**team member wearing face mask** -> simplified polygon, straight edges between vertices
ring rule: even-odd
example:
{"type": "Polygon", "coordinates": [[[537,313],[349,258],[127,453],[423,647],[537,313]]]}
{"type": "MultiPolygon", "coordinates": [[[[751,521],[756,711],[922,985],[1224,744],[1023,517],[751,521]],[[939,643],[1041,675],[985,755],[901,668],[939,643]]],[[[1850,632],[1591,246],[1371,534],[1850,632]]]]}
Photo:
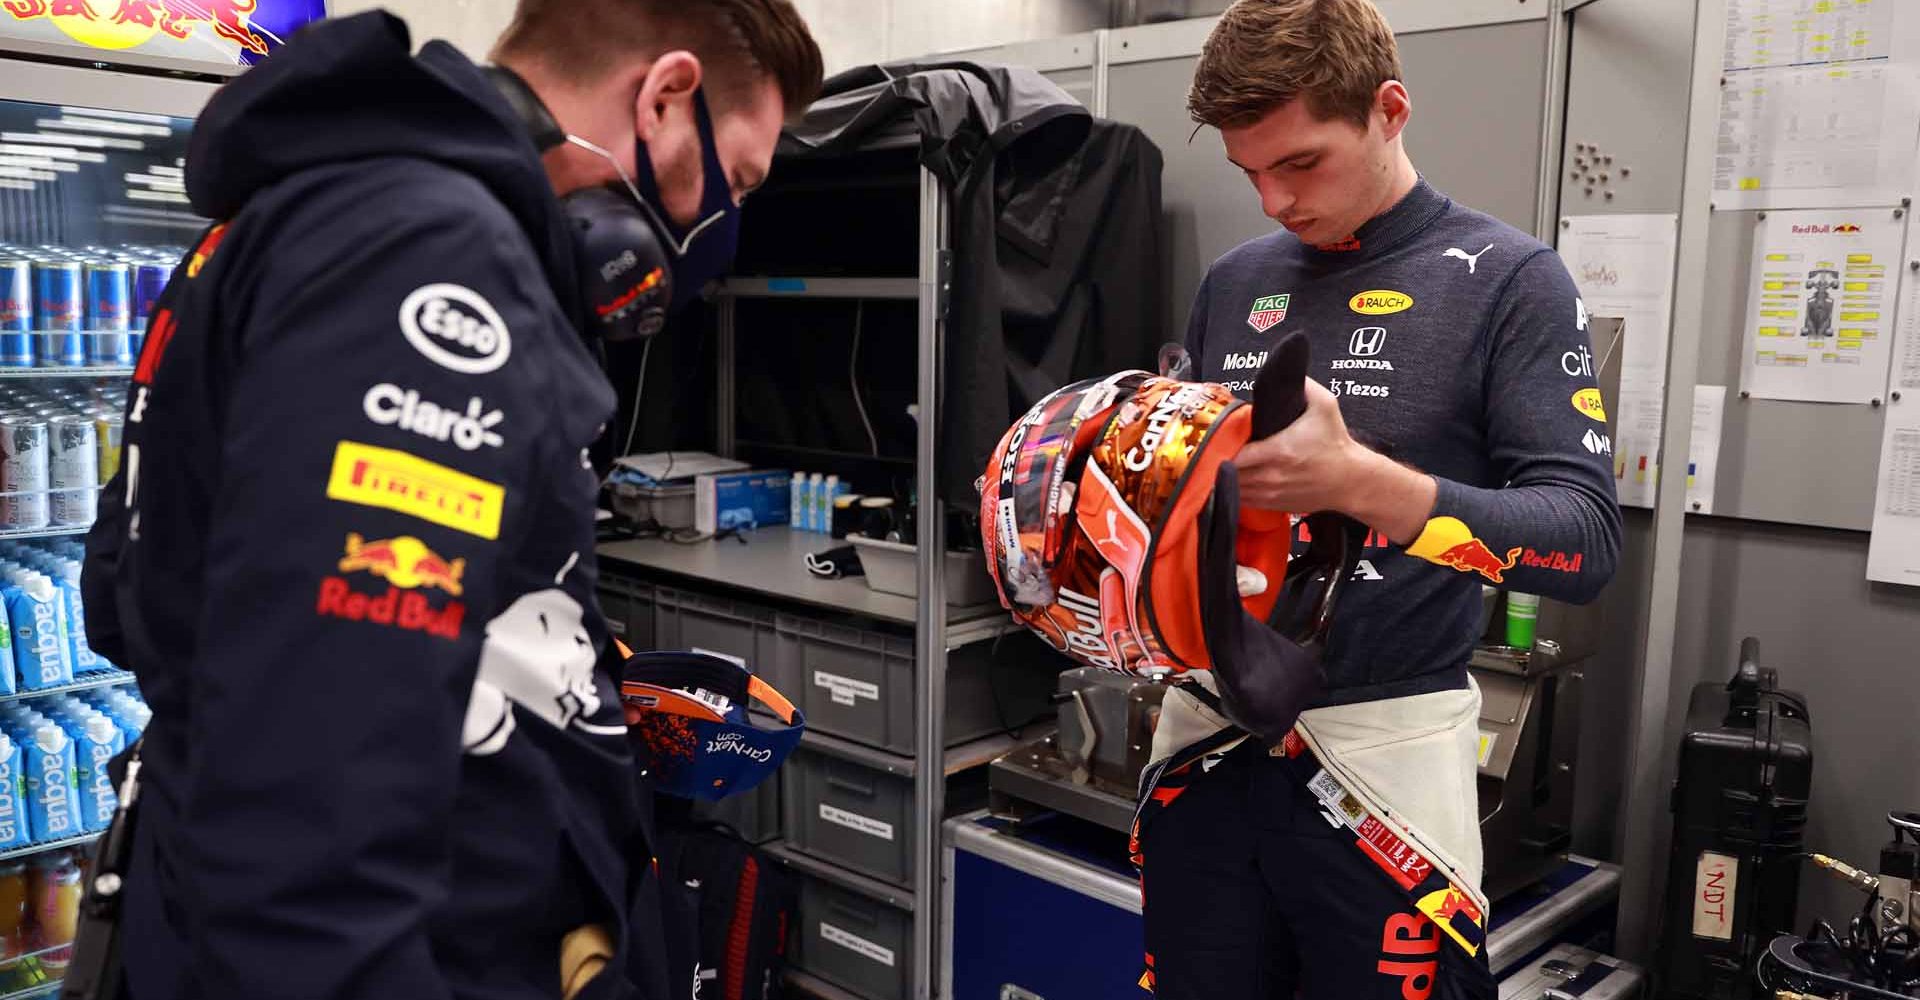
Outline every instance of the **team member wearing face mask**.
{"type": "Polygon", "coordinates": [[[592,513],[597,481],[584,456],[615,405],[588,336],[645,333],[729,261],[737,201],[766,176],[782,119],[803,109],[821,82],[820,52],[787,0],[524,0],[495,57],[506,73],[491,75],[438,41],[414,56],[403,24],[382,13],[320,23],[219,92],[196,128],[185,177],[195,210],[213,219],[157,304],[127,410],[123,471],[105,489],[83,581],[97,648],[134,669],[155,713],[143,750],[141,808],[122,912],[126,986],[135,998],[601,998],[633,995],[623,952],[637,812],[616,685],[599,661],[608,633],[595,603],[592,513]]]}

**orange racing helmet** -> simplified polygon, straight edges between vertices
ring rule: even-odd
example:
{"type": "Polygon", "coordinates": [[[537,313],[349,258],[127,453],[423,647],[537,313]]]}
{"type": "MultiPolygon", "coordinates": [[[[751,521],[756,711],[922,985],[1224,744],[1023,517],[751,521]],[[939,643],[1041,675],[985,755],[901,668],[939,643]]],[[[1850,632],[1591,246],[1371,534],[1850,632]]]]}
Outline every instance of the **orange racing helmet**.
{"type": "Polygon", "coordinates": [[[1337,593],[1353,571],[1366,529],[1339,514],[1312,515],[1310,552],[1289,564],[1294,519],[1285,512],[1240,507],[1233,458],[1247,442],[1279,432],[1305,411],[1307,339],[1297,333],[1279,345],[1255,381],[1252,403],[1236,399],[1226,387],[1130,371],[1069,385],[1042,399],[1001,438],[981,482],[981,525],[988,566],[1003,606],[1019,621],[1080,664],[1145,675],[1213,671],[1226,717],[1257,736],[1276,742],[1325,685],[1319,657],[1337,593]]]}

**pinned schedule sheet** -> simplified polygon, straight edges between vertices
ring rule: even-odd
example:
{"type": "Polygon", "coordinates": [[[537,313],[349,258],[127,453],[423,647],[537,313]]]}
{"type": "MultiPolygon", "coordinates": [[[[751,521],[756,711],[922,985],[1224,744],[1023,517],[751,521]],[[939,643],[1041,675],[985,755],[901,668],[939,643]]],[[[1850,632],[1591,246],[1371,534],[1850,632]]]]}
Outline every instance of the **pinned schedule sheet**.
{"type": "Polygon", "coordinates": [[[1900,321],[1893,346],[1895,362],[1890,380],[1875,496],[1867,575],[1869,580],[1920,586],[1920,252],[1908,264],[1900,321]]]}
{"type": "Polygon", "coordinates": [[[1902,0],[1729,0],[1714,201],[1718,210],[1889,204],[1913,193],[1916,143],[1920,143],[1920,4],[1902,0]]]}
{"type": "Polygon", "coordinates": [[[1756,398],[1842,403],[1869,404],[1884,395],[1892,349],[1895,314],[1903,270],[1904,214],[1890,207],[1875,209],[1841,209],[1767,213],[1757,218],[1751,275],[1743,337],[1742,389],[1756,398]]]}

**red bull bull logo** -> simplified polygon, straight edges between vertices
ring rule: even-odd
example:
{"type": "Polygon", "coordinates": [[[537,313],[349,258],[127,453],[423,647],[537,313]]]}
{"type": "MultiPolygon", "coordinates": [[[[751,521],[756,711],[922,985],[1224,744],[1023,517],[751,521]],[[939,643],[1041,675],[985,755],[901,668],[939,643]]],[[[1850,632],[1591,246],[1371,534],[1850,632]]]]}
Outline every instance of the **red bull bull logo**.
{"type": "Polygon", "coordinates": [[[1407,550],[1408,554],[1464,572],[1478,573],[1489,582],[1497,585],[1504,583],[1504,573],[1516,565],[1525,547],[1517,546],[1509,549],[1503,558],[1476,536],[1468,526],[1456,518],[1443,516],[1430,519],[1424,531],[1407,550]]]}
{"type": "Polygon", "coordinates": [[[345,543],[345,556],[337,563],[340,573],[367,572],[399,588],[407,589],[436,588],[457,597],[463,594],[461,579],[465,566],[465,559],[447,560],[435,553],[420,540],[412,536],[400,536],[389,539],[367,541],[357,534],[349,533],[345,543]]]}
{"type": "Polygon", "coordinates": [[[0,9],[17,22],[46,18],[75,42],[91,47],[116,50],[135,48],[159,36],[185,41],[202,25],[211,24],[216,35],[239,45],[242,49],[264,57],[268,52],[268,37],[252,26],[249,19],[259,0],[3,0],[0,9]]]}

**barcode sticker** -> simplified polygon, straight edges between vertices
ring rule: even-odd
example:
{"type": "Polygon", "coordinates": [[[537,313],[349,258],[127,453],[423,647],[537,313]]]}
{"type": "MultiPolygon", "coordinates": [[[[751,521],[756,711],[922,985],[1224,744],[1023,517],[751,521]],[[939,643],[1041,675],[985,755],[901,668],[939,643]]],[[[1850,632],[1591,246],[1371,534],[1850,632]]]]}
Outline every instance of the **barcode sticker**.
{"type": "Polygon", "coordinates": [[[1338,804],[1340,800],[1346,796],[1345,790],[1331,774],[1323,769],[1316,774],[1307,784],[1307,788],[1320,801],[1331,806],[1338,804]]]}
{"type": "Polygon", "coordinates": [[[695,689],[690,692],[692,698],[723,716],[729,712],[732,706],[731,700],[723,695],[702,689],[695,689]]]}

